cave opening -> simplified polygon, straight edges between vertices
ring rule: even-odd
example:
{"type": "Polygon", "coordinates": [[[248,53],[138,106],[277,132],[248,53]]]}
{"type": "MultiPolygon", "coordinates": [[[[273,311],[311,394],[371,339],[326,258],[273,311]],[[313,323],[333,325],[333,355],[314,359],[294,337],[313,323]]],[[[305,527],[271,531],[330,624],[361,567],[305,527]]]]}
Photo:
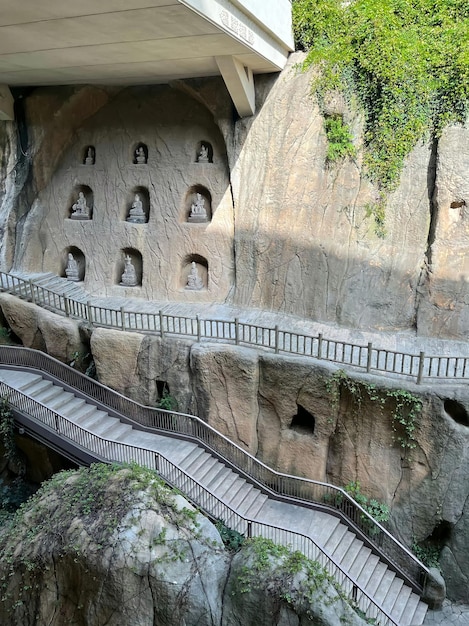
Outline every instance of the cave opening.
{"type": "Polygon", "coordinates": [[[310,434],[314,434],[315,426],[316,421],[314,415],[311,413],[301,405],[297,403],[297,413],[293,417],[290,426],[291,429],[301,432],[310,434]]]}
{"type": "Polygon", "coordinates": [[[456,422],[465,426],[469,426],[469,416],[467,411],[465,407],[459,402],[453,399],[446,398],[444,402],[444,409],[447,414],[456,422]]]}

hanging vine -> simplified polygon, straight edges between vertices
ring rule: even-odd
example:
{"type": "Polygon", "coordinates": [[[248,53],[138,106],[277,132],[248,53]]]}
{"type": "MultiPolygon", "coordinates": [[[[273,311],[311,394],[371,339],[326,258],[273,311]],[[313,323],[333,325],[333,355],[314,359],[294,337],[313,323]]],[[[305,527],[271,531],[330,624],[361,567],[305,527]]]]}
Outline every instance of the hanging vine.
{"type": "Polygon", "coordinates": [[[338,370],[329,378],[325,382],[326,389],[330,395],[332,410],[337,410],[339,406],[341,395],[344,391],[348,392],[353,399],[355,404],[354,413],[359,413],[365,400],[376,403],[382,413],[386,404],[391,401],[393,407],[391,414],[391,425],[393,432],[393,441],[397,443],[407,451],[416,448],[415,428],[422,409],[422,400],[405,389],[378,389],[374,384],[350,378],[344,370],[338,370]]]}

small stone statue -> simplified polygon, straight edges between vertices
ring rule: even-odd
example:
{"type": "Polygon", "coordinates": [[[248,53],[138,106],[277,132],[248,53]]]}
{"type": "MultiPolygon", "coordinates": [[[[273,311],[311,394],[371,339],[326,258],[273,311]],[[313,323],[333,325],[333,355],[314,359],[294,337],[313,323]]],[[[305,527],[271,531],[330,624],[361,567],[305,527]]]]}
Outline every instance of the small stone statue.
{"type": "Polygon", "coordinates": [[[80,280],[79,275],[79,271],[77,262],[74,258],[72,253],[68,253],[68,258],[67,265],[65,271],[67,279],[71,281],[77,282],[80,280]]]}
{"type": "Polygon", "coordinates": [[[95,162],[94,151],[92,147],[89,147],[87,153],[87,155],[85,159],[85,165],[93,165],[95,162]]]}
{"type": "Polygon", "coordinates": [[[197,267],[194,261],[191,264],[191,269],[187,281],[186,289],[191,290],[200,290],[204,288],[203,281],[199,275],[197,267]]]}
{"type": "Polygon", "coordinates": [[[205,199],[200,193],[196,193],[196,201],[191,204],[191,211],[188,220],[190,222],[207,222],[207,213],[205,207],[205,199]]]}
{"type": "Polygon", "coordinates": [[[125,259],[125,265],[124,272],[121,277],[121,281],[120,285],[125,286],[136,286],[138,282],[136,272],[130,256],[126,254],[125,259]]]}
{"type": "Polygon", "coordinates": [[[127,220],[128,222],[137,223],[146,223],[146,217],[145,213],[143,209],[143,204],[138,193],[136,193],[127,220]]]}
{"type": "Polygon", "coordinates": [[[136,149],[135,154],[135,159],[137,164],[143,164],[147,163],[147,160],[144,149],[142,146],[141,146],[136,149]]]}
{"type": "Polygon", "coordinates": [[[198,155],[197,162],[202,163],[208,163],[209,161],[209,154],[207,146],[204,144],[202,144],[198,155]]]}
{"type": "Polygon", "coordinates": [[[78,197],[77,202],[72,205],[72,210],[71,219],[84,220],[89,220],[89,209],[86,203],[86,199],[83,192],[81,190],[78,197]]]}

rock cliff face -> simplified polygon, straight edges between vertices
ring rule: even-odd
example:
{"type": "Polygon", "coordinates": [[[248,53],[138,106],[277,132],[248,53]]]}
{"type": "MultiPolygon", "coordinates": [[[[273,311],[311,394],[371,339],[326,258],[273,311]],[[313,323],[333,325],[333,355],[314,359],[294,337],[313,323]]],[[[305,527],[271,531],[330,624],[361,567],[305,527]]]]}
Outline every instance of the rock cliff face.
{"type": "MultiPolygon", "coordinates": [[[[25,97],[17,126],[5,122],[0,134],[2,148],[0,201],[1,259],[3,269],[52,272],[64,276],[68,253],[76,257],[85,288],[94,294],[180,302],[227,303],[278,311],[361,329],[406,330],[436,337],[467,339],[469,332],[469,177],[468,128],[448,127],[435,145],[419,144],[408,157],[399,186],[387,202],[384,238],[379,236],[368,210],[378,194],[362,172],[361,117],[338,100],[327,105],[351,123],[358,157],[326,167],[326,141],[319,107],[310,93],[311,75],[296,72],[297,53],[279,77],[257,77],[258,112],[251,119],[233,120],[228,95],[219,80],[192,81],[165,86],[122,89],[71,88],[37,89],[25,97]],[[72,220],[72,208],[81,190],[86,196],[91,220],[72,220]],[[121,286],[125,255],[129,255],[137,272],[138,286],[121,286]],[[143,198],[145,223],[126,221],[136,193],[143,198]],[[200,222],[189,220],[198,193],[203,196],[208,220],[200,222]],[[191,263],[196,263],[201,289],[186,289],[191,263]],[[208,151],[208,162],[200,159],[202,144],[208,151]],[[136,162],[141,147],[145,162],[136,162]],[[90,147],[93,159],[85,163],[90,147]]],[[[469,576],[468,495],[467,491],[469,399],[465,388],[408,388],[422,397],[424,409],[416,431],[417,446],[408,460],[394,443],[388,407],[381,413],[366,403],[359,415],[350,410],[350,398],[344,396],[333,411],[324,381],[331,372],[303,360],[257,354],[240,348],[206,347],[186,342],[95,329],[90,344],[101,381],[145,403],[154,403],[162,383],[167,383],[182,410],[197,413],[266,462],[284,471],[343,484],[358,479],[365,492],[392,505],[394,526],[406,541],[429,539],[443,546],[443,563],[450,596],[464,600],[469,576]]],[[[86,332],[2,295],[2,309],[8,323],[24,342],[69,362],[74,352],[86,350],[86,332]]]]}
{"type": "Polygon", "coordinates": [[[180,496],[174,496],[148,472],[137,469],[119,469],[96,465],[89,469],[57,475],[38,493],[15,521],[15,528],[5,528],[0,534],[0,577],[3,582],[0,618],[3,626],[62,625],[111,626],[180,626],[185,623],[206,626],[307,626],[340,626],[344,621],[351,626],[359,626],[365,623],[339,596],[322,571],[309,571],[307,562],[288,569],[289,555],[275,550],[267,543],[247,545],[234,556],[226,551],[215,527],[180,496]],[[261,548],[263,559],[256,556],[261,548]]]}
{"type": "Polygon", "coordinates": [[[329,111],[342,114],[352,127],[358,157],[327,167],[322,113],[310,92],[311,73],[300,74],[294,66],[303,57],[296,53],[280,76],[257,78],[258,113],[250,119],[232,121],[227,92],[218,80],[192,81],[174,85],[123,89],[69,88],[36,90],[23,99],[24,130],[17,144],[13,124],[4,125],[1,140],[4,148],[2,205],[4,266],[31,271],[44,270],[63,275],[69,251],[76,257],[86,288],[97,295],[120,295],[173,301],[222,302],[277,310],[361,329],[416,330],[419,334],[463,339],[467,337],[468,268],[464,262],[469,244],[467,128],[448,127],[436,145],[418,145],[409,156],[398,189],[389,197],[384,228],[387,234],[381,238],[369,210],[378,195],[362,171],[362,124],[358,112],[347,109],[339,99],[328,104],[329,111]],[[120,285],[125,256],[130,254],[139,282],[134,288],[120,285]],[[70,220],[80,190],[85,194],[91,220],[70,220]],[[144,224],[126,221],[136,193],[143,200],[144,224]],[[202,195],[207,218],[203,223],[189,219],[198,192],[202,195]],[[191,263],[196,263],[201,289],[186,289],[191,263]],[[135,157],[141,148],[141,163],[135,157]],[[200,158],[203,145],[207,157],[200,158]]]}
{"type": "MultiPolygon", "coordinates": [[[[391,510],[391,525],[396,535],[408,545],[423,541],[442,553],[441,563],[450,599],[466,601],[469,576],[469,521],[467,476],[469,472],[468,432],[469,424],[469,394],[464,386],[427,386],[395,381],[386,383],[380,378],[353,376],[357,386],[375,384],[377,396],[385,398],[387,391],[396,389],[413,394],[422,401],[422,410],[415,423],[415,448],[405,451],[396,439],[404,433],[392,418],[395,402],[389,396],[383,406],[364,395],[360,406],[345,388],[334,403],[329,385],[336,367],[307,359],[257,352],[251,349],[217,344],[209,345],[98,328],[92,331],[90,344],[99,381],[144,404],[155,405],[163,383],[177,401],[179,410],[198,415],[249,452],[280,471],[343,486],[357,480],[364,494],[386,503],[391,510]]],[[[8,295],[0,294],[0,305],[8,323],[28,347],[41,338],[46,346],[54,340],[52,331],[62,318],[45,311],[32,318],[31,311],[35,306],[8,295]],[[41,329],[32,330],[35,319],[40,321],[41,329]]],[[[61,337],[62,360],[66,361],[72,348],[77,348],[78,324],[71,321],[69,326],[63,325],[61,337]]]]}

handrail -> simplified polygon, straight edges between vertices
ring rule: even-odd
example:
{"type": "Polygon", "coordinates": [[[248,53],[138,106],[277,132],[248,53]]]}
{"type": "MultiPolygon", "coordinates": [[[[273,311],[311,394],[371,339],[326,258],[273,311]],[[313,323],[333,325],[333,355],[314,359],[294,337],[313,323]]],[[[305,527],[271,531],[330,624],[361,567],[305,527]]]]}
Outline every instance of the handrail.
{"type": "Polygon", "coordinates": [[[44,425],[48,429],[89,452],[96,455],[99,460],[104,459],[108,462],[128,463],[134,462],[154,470],[168,483],[183,493],[190,494],[189,499],[213,519],[220,519],[229,527],[249,537],[261,536],[300,551],[310,559],[319,562],[337,582],[354,607],[364,612],[366,616],[382,626],[399,626],[380,604],[375,601],[358,583],[343,570],[339,564],[310,537],[281,526],[275,526],[246,517],[240,514],[222,499],[174,464],[162,453],[143,447],[105,439],[78,425],[39,402],[4,383],[0,381],[0,396],[6,398],[10,406],[44,425]]]}
{"type": "Polygon", "coordinates": [[[169,315],[160,311],[153,313],[111,308],[94,305],[89,301],[85,303],[54,291],[29,280],[4,272],[0,272],[0,290],[26,299],[38,305],[67,316],[83,320],[90,325],[127,331],[158,334],[162,337],[169,335],[189,337],[198,341],[204,340],[221,341],[273,350],[278,353],[315,358],[363,370],[367,373],[398,375],[413,379],[419,385],[425,379],[443,379],[448,382],[469,380],[469,357],[427,355],[422,351],[417,354],[407,353],[376,347],[370,342],[366,345],[356,344],[326,338],[320,332],[317,337],[280,329],[260,326],[238,320],[202,319],[198,317],[169,315]]]}
{"type": "Polygon", "coordinates": [[[146,428],[158,429],[163,432],[189,436],[193,438],[254,480],[280,496],[311,503],[320,503],[338,511],[374,545],[382,552],[401,575],[417,590],[421,593],[429,571],[414,555],[373,518],[347,493],[342,489],[333,485],[277,472],[269,467],[241,448],[196,416],[158,409],[142,405],[112,390],[44,353],[24,347],[0,346],[0,363],[17,367],[31,367],[45,372],[109,408],[146,428]]]}

